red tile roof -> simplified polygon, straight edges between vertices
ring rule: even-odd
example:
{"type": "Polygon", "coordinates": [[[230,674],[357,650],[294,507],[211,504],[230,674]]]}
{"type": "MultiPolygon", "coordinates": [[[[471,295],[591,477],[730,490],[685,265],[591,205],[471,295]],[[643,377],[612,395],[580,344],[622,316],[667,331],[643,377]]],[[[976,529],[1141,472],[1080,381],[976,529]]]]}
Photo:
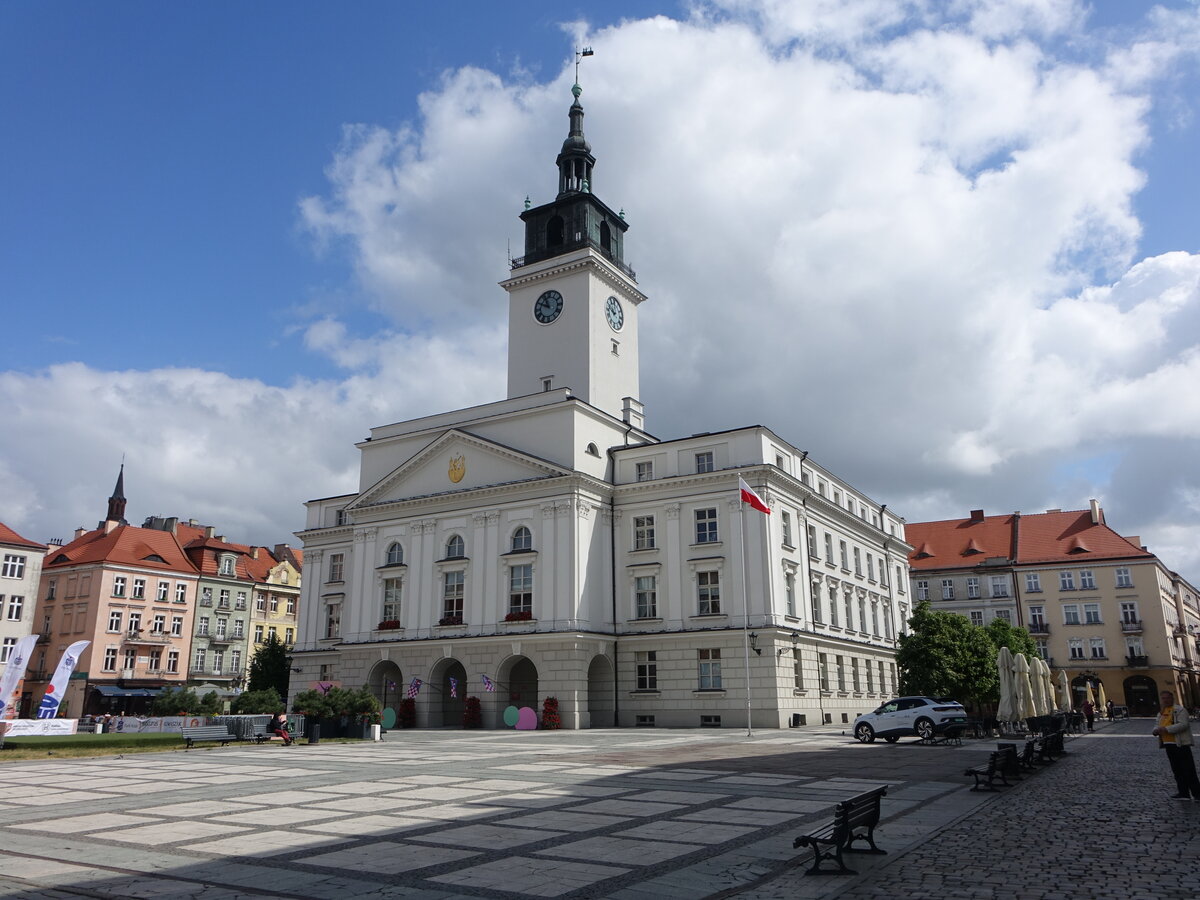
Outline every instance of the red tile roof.
{"type": "Polygon", "coordinates": [[[112,563],[138,566],[161,570],[194,573],[196,570],[173,534],[167,532],[128,525],[118,525],[106,534],[102,528],[88,532],[68,544],[49,553],[43,568],[48,569],[82,563],[112,563]]]}
{"type": "Polygon", "coordinates": [[[29,540],[21,536],[2,522],[0,522],[0,544],[24,547],[33,550],[45,550],[46,546],[29,540]]]}
{"type": "Polygon", "coordinates": [[[916,548],[910,557],[910,566],[914,571],[977,567],[987,558],[1000,557],[1011,560],[1015,528],[1018,542],[1015,563],[1020,565],[1091,560],[1154,559],[1154,555],[1116,533],[1102,520],[1093,524],[1091,509],[1025,515],[1011,514],[910,524],[906,526],[906,539],[916,548]]]}

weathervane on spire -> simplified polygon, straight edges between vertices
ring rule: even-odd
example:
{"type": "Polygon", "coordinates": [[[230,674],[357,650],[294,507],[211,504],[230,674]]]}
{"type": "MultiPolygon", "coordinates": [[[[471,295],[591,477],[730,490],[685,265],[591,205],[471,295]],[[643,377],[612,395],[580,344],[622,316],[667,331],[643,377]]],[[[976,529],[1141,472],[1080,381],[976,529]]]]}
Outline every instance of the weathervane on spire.
{"type": "Polygon", "coordinates": [[[575,85],[577,88],[579,84],[579,67],[582,58],[594,55],[594,52],[591,47],[585,47],[581,49],[577,48],[575,52],[575,68],[576,70],[575,85]]]}

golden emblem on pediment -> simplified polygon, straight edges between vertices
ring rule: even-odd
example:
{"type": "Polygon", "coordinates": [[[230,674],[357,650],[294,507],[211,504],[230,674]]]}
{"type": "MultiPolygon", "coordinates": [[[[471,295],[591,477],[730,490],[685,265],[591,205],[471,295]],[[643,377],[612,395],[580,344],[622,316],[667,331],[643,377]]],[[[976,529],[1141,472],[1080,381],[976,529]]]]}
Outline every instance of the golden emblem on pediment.
{"type": "Polygon", "coordinates": [[[451,458],[449,462],[448,472],[448,476],[451,482],[458,483],[465,477],[466,471],[466,463],[464,455],[460,454],[451,458]]]}

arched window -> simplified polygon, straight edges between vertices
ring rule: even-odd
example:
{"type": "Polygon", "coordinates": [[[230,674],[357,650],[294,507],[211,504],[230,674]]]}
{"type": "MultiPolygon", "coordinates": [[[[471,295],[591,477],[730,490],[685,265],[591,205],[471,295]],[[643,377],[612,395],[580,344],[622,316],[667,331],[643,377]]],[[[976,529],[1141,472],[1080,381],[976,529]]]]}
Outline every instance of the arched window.
{"type": "Polygon", "coordinates": [[[594,442],[587,445],[586,452],[590,455],[597,457],[599,457],[599,451],[597,446],[594,442]]]}
{"type": "Polygon", "coordinates": [[[403,548],[398,542],[394,542],[388,547],[386,560],[386,564],[390,566],[399,565],[403,563],[403,548]]]}
{"type": "Polygon", "coordinates": [[[547,246],[551,247],[563,245],[564,240],[564,222],[561,216],[556,215],[547,222],[546,231],[547,246]]]}
{"type": "Polygon", "coordinates": [[[520,526],[513,534],[511,544],[511,550],[515,552],[532,550],[532,536],[530,530],[524,526],[520,526]]]}
{"type": "Polygon", "coordinates": [[[465,556],[465,545],[462,537],[458,535],[454,535],[448,541],[446,547],[446,558],[461,558],[465,556]]]}

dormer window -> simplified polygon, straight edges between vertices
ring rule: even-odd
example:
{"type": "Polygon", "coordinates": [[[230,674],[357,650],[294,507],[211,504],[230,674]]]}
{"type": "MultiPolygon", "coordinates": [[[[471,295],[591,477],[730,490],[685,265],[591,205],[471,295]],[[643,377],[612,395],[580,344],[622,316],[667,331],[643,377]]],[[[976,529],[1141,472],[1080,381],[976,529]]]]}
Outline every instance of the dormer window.
{"type": "Polygon", "coordinates": [[[394,542],[389,545],[387,552],[386,564],[390,566],[394,566],[403,564],[403,550],[399,542],[394,542]]]}
{"type": "Polygon", "coordinates": [[[453,559],[463,558],[465,555],[465,545],[462,537],[458,535],[454,535],[448,541],[446,547],[446,559],[453,559]]]}
{"type": "Polygon", "coordinates": [[[233,576],[235,563],[233,556],[224,556],[220,558],[219,569],[219,574],[223,576],[233,576]]]}
{"type": "Polygon", "coordinates": [[[520,526],[513,534],[511,544],[511,550],[515,552],[531,551],[532,547],[532,536],[530,530],[524,526],[520,526]]]}

